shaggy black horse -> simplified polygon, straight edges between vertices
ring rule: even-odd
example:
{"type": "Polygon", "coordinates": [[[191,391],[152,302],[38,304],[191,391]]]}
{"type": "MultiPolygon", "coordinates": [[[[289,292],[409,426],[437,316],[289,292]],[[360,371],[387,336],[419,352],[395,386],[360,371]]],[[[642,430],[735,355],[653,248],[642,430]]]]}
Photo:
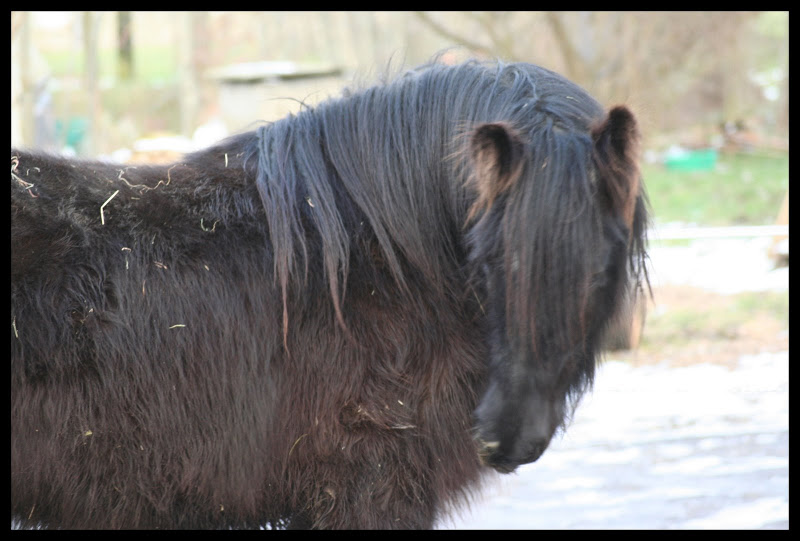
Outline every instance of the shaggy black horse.
{"type": "Polygon", "coordinates": [[[22,525],[70,528],[195,528],[276,526],[328,528],[432,527],[437,515],[467,500],[489,466],[503,473],[539,458],[592,378],[602,336],[643,280],[646,207],[636,163],[637,133],[634,118],[624,106],[605,111],[580,88],[550,71],[531,65],[469,62],[458,66],[428,65],[370,88],[357,90],[164,166],[124,166],[11,150],[11,516],[22,525]]]}

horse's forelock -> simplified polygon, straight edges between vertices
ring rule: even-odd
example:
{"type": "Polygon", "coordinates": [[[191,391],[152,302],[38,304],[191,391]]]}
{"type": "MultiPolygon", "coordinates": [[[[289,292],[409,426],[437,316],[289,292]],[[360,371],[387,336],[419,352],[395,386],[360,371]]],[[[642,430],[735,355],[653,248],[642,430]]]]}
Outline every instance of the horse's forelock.
{"type": "Polygon", "coordinates": [[[504,263],[507,284],[506,303],[509,320],[508,331],[522,350],[547,356],[548,350],[567,351],[584,333],[583,317],[588,299],[588,290],[593,274],[597,269],[595,248],[600,245],[602,230],[598,213],[593,201],[590,174],[590,143],[584,134],[551,132],[532,137],[533,149],[514,193],[507,199],[503,219],[504,263]]]}

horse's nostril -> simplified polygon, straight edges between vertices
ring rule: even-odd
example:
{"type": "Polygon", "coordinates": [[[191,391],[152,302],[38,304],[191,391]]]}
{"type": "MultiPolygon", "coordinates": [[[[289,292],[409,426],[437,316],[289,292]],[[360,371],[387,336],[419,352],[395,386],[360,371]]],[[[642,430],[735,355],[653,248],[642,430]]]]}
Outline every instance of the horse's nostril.
{"type": "Polygon", "coordinates": [[[548,442],[539,442],[533,446],[525,456],[520,462],[523,464],[534,462],[540,458],[548,446],[548,442]]]}

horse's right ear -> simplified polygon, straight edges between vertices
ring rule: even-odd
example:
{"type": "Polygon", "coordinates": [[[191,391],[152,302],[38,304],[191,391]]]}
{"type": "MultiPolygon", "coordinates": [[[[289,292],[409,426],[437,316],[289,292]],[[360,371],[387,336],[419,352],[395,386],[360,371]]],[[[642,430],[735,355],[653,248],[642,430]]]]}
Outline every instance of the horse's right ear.
{"type": "Polygon", "coordinates": [[[515,183],[521,173],[524,160],[524,143],[518,132],[506,123],[486,123],[478,126],[472,131],[469,141],[469,154],[473,169],[473,174],[478,192],[478,198],[470,213],[470,217],[478,210],[485,207],[489,208],[496,197],[515,183]]]}
{"type": "Polygon", "coordinates": [[[629,227],[631,226],[640,189],[637,156],[639,148],[639,134],[636,121],[630,110],[623,106],[616,106],[610,110],[605,119],[593,128],[592,133],[594,144],[594,162],[598,172],[600,191],[605,197],[612,211],[621,215],[629,227]]]}

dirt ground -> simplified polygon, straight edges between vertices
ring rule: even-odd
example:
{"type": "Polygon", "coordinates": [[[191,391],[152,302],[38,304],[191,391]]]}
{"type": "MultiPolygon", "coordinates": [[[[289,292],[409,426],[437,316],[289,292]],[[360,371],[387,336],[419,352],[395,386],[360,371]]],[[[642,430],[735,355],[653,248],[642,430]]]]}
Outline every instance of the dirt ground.
{"type": "Polygon", "coordinates": [[[672,366],[685,366],[698,363],[708,363],[724,365],[734,368],[741,356],[767,352],[787,351],[789,347],[788,316],[783,320],[763,311],[755,311],[743,321],[739,318],[720,326],[698,324],[693,335],[685,339],[672,342],[660,336],[651,340],[648,334],[649,329],[656,335],[659,316],[667,311],[690,313],[699,309],[708,314],[724,314],[732,309],[733,296],[724,295],[689,286],[666,285],[653,289],[653,299],[647,302],[647,315],[639,347],[632,350],[611,352],[607,358],[629,361],[634,365],[666,363],[672,366]]]}

